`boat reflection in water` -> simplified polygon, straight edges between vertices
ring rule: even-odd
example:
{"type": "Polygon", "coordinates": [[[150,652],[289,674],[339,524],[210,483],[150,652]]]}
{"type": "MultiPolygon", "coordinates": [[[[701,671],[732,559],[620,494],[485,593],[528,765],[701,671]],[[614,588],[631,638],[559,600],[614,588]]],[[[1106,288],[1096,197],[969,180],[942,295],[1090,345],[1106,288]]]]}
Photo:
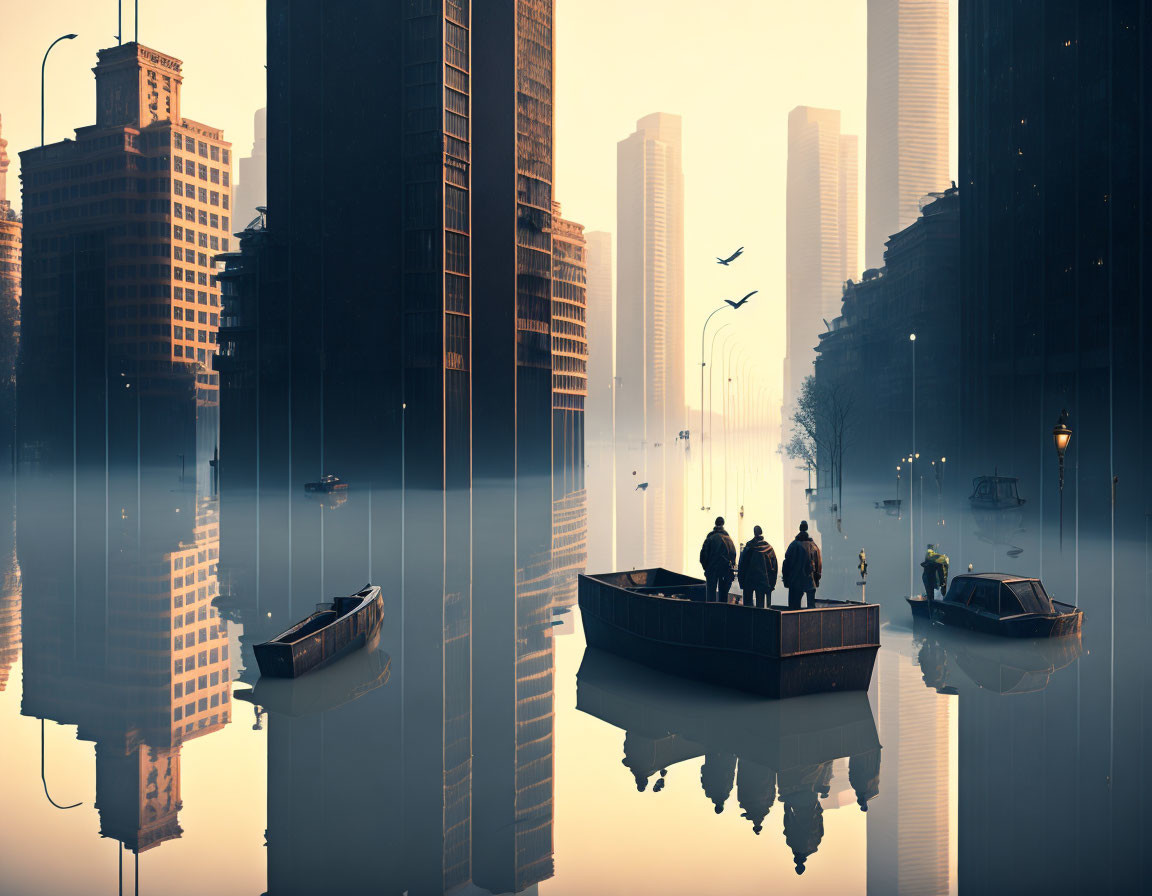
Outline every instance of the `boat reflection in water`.
{"type": "Polygon", "coordinates": [[[1044,691],[1056,673],[1073,664],[1084,653],[1080,634],[1050,639],[1009,640],[952,629],[917,621],[913,632],[919,649],[918,659],[926,685],[941,693],[958,694],[970,690],[1002,695],[1024,694],[1044,691]]]}
{"type": "Polygon", "coordinates": [[[253,688],[237,688],[233,697],[253,704],[259,709],[271,714],[298,718],[334,709],[354,701],[387,683],[390,675],[390,657],[379,649],[379,633],[366,647],[338,663],[297,680],[293,679],[262,677],[253,688]]]}
{"type": "MultiPolygon", "coordinates": [[[[957,871],[962,893],[1083,893],[1091,881],[1099,881],[1100,892],[1123,893],[1142,891],[1125,862],[1111,865],[1114,887],[1098,877],[1101,833],[1084,815],[1084,810],[1112,790],[1094,758],[1092,740],[1081,727],[1087,704],[1078,704],[1078,694],[1091,667],[1075,668],[1083,651],[1080,635],[1030,641],[1002,639],[919,624],[913,635],[919,646],[917,657],[925,686],[939,693],[958,694],[958,806],[957,871]]],[[[1096,741],[1107,747],[1108,733],[1105,727],[1096,741]]]]}
{"type": "Polygon", "coordinates": [[[578,675],[576,708],[625,731],[623,763],[634,776],[638,791],[645,791],[654,777],[653,793],[664,789],[671,766],[704,757],[700,782],[717,815],[722,812],[735,784],[737,802],[755,834],[760,834],[777,797],[782,805],[784,836],[794,856],[796,874],[802,874],[809,857],[817,851],[824,833],[821,799],[830,796],[834,762],[847,757],[850,783],[861,811],[879,793],[880,747],[873,713],[866,692],[847,692],[773,701],[668,676],[593,648],[586,649],[578,675]]]}

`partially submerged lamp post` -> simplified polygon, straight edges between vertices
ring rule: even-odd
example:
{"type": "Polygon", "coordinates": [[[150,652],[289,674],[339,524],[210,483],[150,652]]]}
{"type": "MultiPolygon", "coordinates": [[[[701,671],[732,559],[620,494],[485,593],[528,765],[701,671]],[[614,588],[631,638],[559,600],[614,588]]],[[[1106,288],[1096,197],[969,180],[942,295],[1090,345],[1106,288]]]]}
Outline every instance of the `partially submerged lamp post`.
{"type": "Polygon", "coordinates": [[[1059,539],[1060,549],[1062,553],[1063,507],[1064,469],[1065,455],[1072,436],[1072,431],[1068,426],[1069,414],[1065,408],[1061,413],[1060,417],[1052,432],[1054,443],[1058,458],[1059,504],[1059,539]]]}

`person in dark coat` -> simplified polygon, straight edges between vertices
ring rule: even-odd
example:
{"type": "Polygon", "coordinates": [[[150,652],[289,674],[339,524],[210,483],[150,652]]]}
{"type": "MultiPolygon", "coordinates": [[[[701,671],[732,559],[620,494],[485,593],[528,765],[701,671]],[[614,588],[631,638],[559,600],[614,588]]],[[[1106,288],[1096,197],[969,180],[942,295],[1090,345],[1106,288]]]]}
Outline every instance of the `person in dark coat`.
{"type": "Polygon", "coordinates": [[[807,595],[807,604],[810,608],[815,606],[815,595],[820,583],[822,568],[821,554],[819,548],[809,535],[807,521],[801,521],[797,535],[786,551],[782,572],[783,585],[788,589],[789,609],[800,609],[803,596],[807,595]]]}
{"type": "Polygon", "coordinates": [[[734,577],[733,570],[737,554],[734,542],[724,528],[724,517],[717,517],[714,528],[705,539],[700,552],[700,562],[705,574],[706,584],[706,600],[710,602],[718,599],[727,601],[731,585],[734,577]]]}
{"type": "Polygon", "coordinates": [[[744,593],[744,606],[768,607],[771,603],[771,593],[776,586],[778,574],[778,562],[773,547],[763,539],[762,529],[758,524],[754,529],[754,537],[745,545],[739,561],[738,573],[739,583],[744,593]]]}

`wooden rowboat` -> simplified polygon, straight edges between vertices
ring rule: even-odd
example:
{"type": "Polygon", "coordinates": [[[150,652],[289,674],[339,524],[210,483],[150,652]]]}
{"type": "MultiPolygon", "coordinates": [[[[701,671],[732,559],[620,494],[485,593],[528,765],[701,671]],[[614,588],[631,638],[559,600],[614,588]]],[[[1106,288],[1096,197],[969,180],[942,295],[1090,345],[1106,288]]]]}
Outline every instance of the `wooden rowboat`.
{"type": "Polygon", "coordinates": [[[380,586],[368,585],[351,596],[336,598],[331,604],[317,604],[317,611],[278,636],[253,648],[262,676],[295,678],[328,665],[372,642],[379,632],[383,611],[383,600],[380,586]]]}

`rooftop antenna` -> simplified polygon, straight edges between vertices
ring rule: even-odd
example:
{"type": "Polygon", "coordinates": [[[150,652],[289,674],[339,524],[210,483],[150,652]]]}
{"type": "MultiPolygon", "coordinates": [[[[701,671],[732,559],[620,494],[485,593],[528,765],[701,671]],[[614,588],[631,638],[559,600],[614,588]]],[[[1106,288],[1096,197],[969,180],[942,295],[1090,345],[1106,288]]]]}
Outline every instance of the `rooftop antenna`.
{"type": "Polygon", "coordinates": [[[118,16],[117,33],[115,36],[119,45],[122,45],[122,0],[118,0],[118,16]]]}
{"type": "Polygon", "coordinates": [[[139,0],[135,0],[134,5],[134,42],[138,44],[138,22],[139,0]]]}

